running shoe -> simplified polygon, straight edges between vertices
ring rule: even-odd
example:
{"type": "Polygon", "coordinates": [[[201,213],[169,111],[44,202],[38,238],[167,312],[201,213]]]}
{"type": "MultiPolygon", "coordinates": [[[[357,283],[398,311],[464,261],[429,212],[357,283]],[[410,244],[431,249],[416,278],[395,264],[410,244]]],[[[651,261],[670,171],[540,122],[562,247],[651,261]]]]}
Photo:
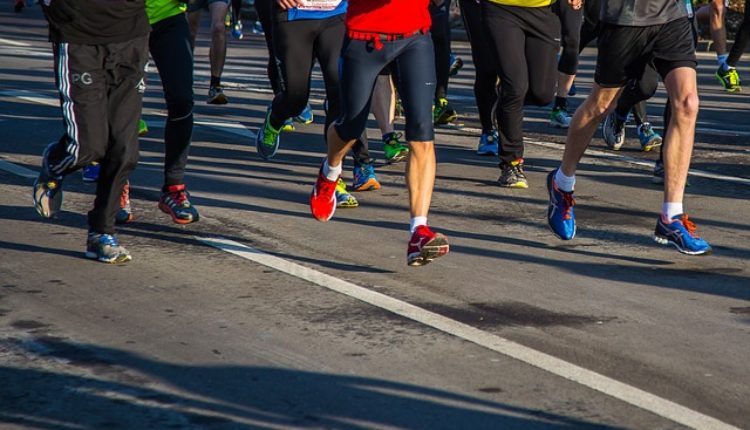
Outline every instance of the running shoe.
{"type": "Polygon", "coordinates": [[[721,65],[717,70],[715,74],[716,77],[719,81],[725,91],[729,93],[740,92],[741,90],[741,81],[739,75],[735,67],[730,67],[725,70],[721,65]]]}
{"type": "Polygon", "coordinates": [[[620,149],[624,143],[625,133],[625,121],[619,118],[617,114],[614,111],[606,116],[602,129],[603,137],[606,144],[609,148],[616,151],[620,149]]]}
{"type": "Polygon", "coordinates": [[[119,208],[116,214],[115,220],[116,224],[124,224],[132,221],[133,217],[131,205],[129,197],[129,181],[126,181],[120,196],[119,208]]]}
{"type": "Polygon", "coordinates": [[[294,123],[292,118],[288,118],[284,123],[281,128],[280,131],[285,132],[291,132],[295,131],[295,128],[294,123]]]}
{"type": "Polygon", "coordinates": [[[483,132],[480,138],[477,150],[477,155],[486,155],[497,156],[499,153],[499,138],[497,130],[493,130],[487,134],[483,132]]]}
{"type": "Polygon", "coordinates": [[[85,256],[88,258],[111,264],[118,264],[125,263],[132,260],[132,257],[126,249],[120,245],[117,239],[114,235],[89,232],[87,239],[87,246],[85,256]]]}
{"type": "Polygon", "coordinates": [[[513,188],[528,189],[528,183],[523,167],[523,160],[519,159],[509,163],[504,161],[500,162],[501,175],[498,180],[500,186],[508,188],[513,188]]]}
{"type": "Polygon", "coordinates": [[[228,103],[228,99],[224,93],[222,87],[217,85],[218,86],[212,86],[209,88],[208,95],[207,104],[223,105],[228,103]]]}
{"type": "Polygon", "coordinates": [[[354,178],[352,188],[355,191],[372,191],[380,189],[381,186],[375,174],[373,163],[364,163],[353,168],[354,178]]]}
{"type": "Polygon", "coordinates": [[[407,250],[407,264],[414,267],[426,265],[435,259],[445,255],[449,252],[449,244],[446,236],[440,233],[435,233],[427,225],[419,225],[412,235],[407,250]]]}
{"type": "Polygon", "coordinates": [[[199,221],[200,217],[198,211],[192,205],[189,199],[190,196],[184,184],[167,186],[165,191],[163,191],[158,203],[158,207],[165,213],[171,216],[174,222],[183,225],[199,221]]]}
{"type": "Polygon", "coordinates": [[[565,107],[557,107],[552,110],[550,114],[550,125],[553,127],[565,129],[569,127],[571,121],[571,117],[565,107]]]}
{"type": "Polygon", "coordinates": [[[340,177],[337,182],[335,191],[336,203],[337,208],[355,208],[359,206],[358,202],[355,197],[348,192],[345,183],[340,177]]]}
{"type": "Polygon", "coordinates": [[[280,136],[281,130],[274,129],[270,122],[271,114],[271,108],[269,107],[266,114],[266,118],[263,124],[256,134],[256,148],[258,153],[263,159],[268,160],[274,157],[278,150],[280,142],[280,136]]]}
{"type": "Polygon", "coordinates": [[[403,105],[401,99],[397,97],[395,104],[394,114],[395,118],[399,118],[404,117],[404,110],[403,105]]]}
{"type": "Polygon", "coordinates": [[[88,165],[82,169],[82,178],[83,182],[90,183],[97,182],[100,172],[101,165],[97,162],[92,162],[88,165]]]}
{"type": "Polygon", "coordinates": [[[53,218],[60,212],[63,200],[63,194],[62,185],[63,177],[54,175],[49,171],[48,162],[48,153],[57,142],[51,142],[45,149],[42,156],[42,167],[38,176],[33,185],[33,200],[36,211],[44,218],[53,218]]]}
{"type": "Polygon", "coordinates": [[[316,220],[323,222],[330,220],[334,214],[337,206],[336,195],[336,189],[339,178],[334,181],[328,180],[324,174],[321,166],[316,182],[311,193],[310,202],[311,213],[316,220]]]}
{"type": "Polygon", "coordinates": [[[242,40],[244,37],[243,30],[243,26],[242,21],[238,19],[234,24],[232,27],[231,33],[234,38],[238,40],[242,40]]]}
{"type": "Polygon", "coordinates": [[[433,110],[433,120],[435,125],[445,125],[455,121],[457,118],[457,113],[451,106],[446,98],[439,98],[435,103],[433,110]]]}
{"type": "Polygon", "coordinates": [[[649,152],[655,148],[661,146],[663,141],[662,137],[659,133],[654,130],[650,123],[645,122],[638,126],[638,134],[642,150],[645,152],[649,152]]]}
{"type": "Polygon", "coordinates": [[[391,132],[383,135],[383,149],[386,162],[390,164],[399,162],[404,160],[408,157],[409,151],[409,147],[401,142],[402,133],[396,132],[391,132]]]}
{"type": "Polygon", "coordinates": [[[461,70],[464,65],[464,64],[463,60],[459,57],[451,53],[450,58],[451,64],[449,70],[449,76],[456,76],[460,70],[461,70]]]}
{"type": "Polygon", "coordinates": [[[652,183],[657,184],[664,184],[664,166],[662,161],[658,160],[655,164],[653,172],[652,183]]]}
{"type": "Polygon", "coordinates": [[[654,240],[658,243],[664,245],[674,245],[680,253],[691,255],[703,255],[710,254],[712,250],[711,246],[706,241],[695,234],[696,230],[696,226],[693,222],[689,220],[686,214],[675,215],[671,219],[667,219],[661,214],[657,221],[654,236],[654,240]]]}
{"type": "Polygon", "coordinates": [[[314,121],[314,116],[310,104],[308,103],[300,114],[294,117],[294,121],[302,124],[309,125],[314,121]]]}
{"type": "Polygon", "coordinates": [[[547,187],[549,195],[549,203],[547,215],[548,225],[556,236],[563,240],[570,240],[574,238],[576,231],[576,227],[574,209],[575,201],[573,192],[566,192],[559,189],[554,179],[556,173],[558,169],[555,169],[547,175],[547,187]]]}
{"type": "Polygon", "coordinates": [[[568,92],[568,96],[570,96],[571,97],[576,95],[577,93],[577,88],[575,84],[575,81],[571,86],[571,87],[568,92]]]}
{"type": "Polygon", "coordinates": [[[149,131],[147,123],[143,119],[139,119],[138,126],[138,135],[141,136],[145,136],[149,131]]]}

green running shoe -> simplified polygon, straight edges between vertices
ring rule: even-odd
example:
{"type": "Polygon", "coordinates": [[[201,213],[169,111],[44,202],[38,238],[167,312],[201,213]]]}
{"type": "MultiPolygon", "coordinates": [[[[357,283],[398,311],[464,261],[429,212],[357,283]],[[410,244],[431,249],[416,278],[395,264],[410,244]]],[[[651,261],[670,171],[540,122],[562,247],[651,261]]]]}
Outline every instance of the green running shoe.
{"type": "Polygon", "coordinates": [[[277,153],[280,141],[279,136],[282,130],[277,130],[270,124],[271,108],[267,110],[266,118],[262,126],[256,134],[256,146],[258,154],[264,159],[268,160],[274,157],[277,153]]]}
{"type": "Polygon", "coordinates": [[[445,125],[455,121],[457,119],[457,115],[456,111],[452,108],[446,98],[439,98],[435,103],[433,110],[433,120],[435,125],[445,125]]]}
{"type": "Polygon", "coordinates": [[[400,139],[403,135],[398,132],[393,132],[383,135],[383,149],[386,162],[390,164],[399,162],[404,160],[408,157],[409,151],[409,147],[401,142],[400,139]]]}
{"type": "Polygon", "coordinates": [[[736,68],[730,67],[725,71],[721,65],[717,70],[715,75],[726,92],[730,93],[739,92],[741,91],[741,81],[738,73],[736,68]]]}
{"type": "Polygon", "coordinates": [[[147,124],[143,119],[139,119],[138,126],[138,136],[142,136],[146,135],[149,131],[147,124]]]}

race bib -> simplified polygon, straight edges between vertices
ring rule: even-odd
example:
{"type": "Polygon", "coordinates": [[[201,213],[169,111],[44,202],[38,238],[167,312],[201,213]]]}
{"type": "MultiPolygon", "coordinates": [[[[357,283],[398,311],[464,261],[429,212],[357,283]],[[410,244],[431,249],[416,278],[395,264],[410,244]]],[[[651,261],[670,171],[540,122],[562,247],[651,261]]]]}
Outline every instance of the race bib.
{"type": "Polygon", "coordinates": [[[297,7],[298,10],[315,11],[331,11],[336,9],[343,0],[302,0],[302,5],[297,7]]]}

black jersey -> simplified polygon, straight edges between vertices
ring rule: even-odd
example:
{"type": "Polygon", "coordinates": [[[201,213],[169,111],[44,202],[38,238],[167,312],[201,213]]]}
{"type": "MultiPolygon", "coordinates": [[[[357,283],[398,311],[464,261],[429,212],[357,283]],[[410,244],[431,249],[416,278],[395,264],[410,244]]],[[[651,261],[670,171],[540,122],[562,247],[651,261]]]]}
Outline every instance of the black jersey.
{"type": "Polygon", "coordinates": [[[145,0],[50,0],[49,5],[43,6],[46,18],[49,24],[50,41],[60,43],[91,44],[103,44],[123,42],[148,34],[150,29],[145,9],[145,0]]]}
{"type": "Polygon", "coordinates": [[[688,11],[686,5],[685,0],[601,0],[601,5],[600,18],[602,22],[616,25],[625,26],[643,27],[664,24],[682,18],[688,17],[688,11]]]}

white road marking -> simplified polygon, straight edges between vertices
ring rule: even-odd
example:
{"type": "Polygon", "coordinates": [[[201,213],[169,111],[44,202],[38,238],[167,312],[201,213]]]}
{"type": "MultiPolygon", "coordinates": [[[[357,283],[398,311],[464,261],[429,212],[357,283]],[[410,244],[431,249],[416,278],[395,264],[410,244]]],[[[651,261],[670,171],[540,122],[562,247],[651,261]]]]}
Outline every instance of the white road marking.
{"type": "MultiPolygon", "coordinates": [[[[198,125],[210,127],[221,131],[237,135],[247,139],[254,140],[257,135],[246,128],[245,126],[237,122],[209,121],[202,121],[194,121],[194,125],[198,125]]],[[[147,120],[148,128],[164,128],[163,122],[152,122],[147,120]]],[[[162,115],[161,118],[165,118],[162,115]]]]}
{"type": "Polygon", "coordinates": [[[0,90],[0,96],[5,96],[14,97],[18,99],[27,101],[48,106],[59,107],[59,100],[58,98],[23,90],[0,90]]]}
{"type": "Polygon", "coordinates": [[[0,38],[0,45],[8,45],[22,47],[31,47],[32,45],[28,43],[16,41],[4,38],[0,38]]]}
{"type": "Polygon", "coordinates": [[[0,169],[22,177],[32,179],[37,178],[38,173],[30,170],[26,168],[4,160],[0,160],[0,169]]]}
{"type": "Polygon", "coordinates": [[[695,429],[726,430],[738,430],[738,428],[632,386],[509,340],[391,297],[269,254],[257,249],[223,238],[196,237],[199,241],[227,252],[358,300],[404,317],[544,370],[678,423],[695,429]]]}

